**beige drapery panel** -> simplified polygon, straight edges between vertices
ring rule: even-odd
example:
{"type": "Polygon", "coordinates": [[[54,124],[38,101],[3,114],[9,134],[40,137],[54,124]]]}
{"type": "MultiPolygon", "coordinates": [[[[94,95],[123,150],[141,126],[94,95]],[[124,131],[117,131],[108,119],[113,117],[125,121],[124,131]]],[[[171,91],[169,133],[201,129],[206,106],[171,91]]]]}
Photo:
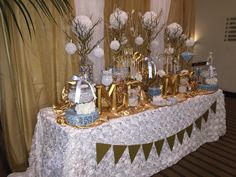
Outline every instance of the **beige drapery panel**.
{"type": "MultiPolygon", "coordinates": [[[[40,108],[53,105],[60,96],[61,91],[64,85],[65,81],[69,79],[74,71],[78,68],[75,57],[71,59],[64,53],[64,45],[66,41],[64,33],[45,19],[44,26],[35,12],[31,12],[35,23],[36,31],[36,35],[32,40],[25,38],[24,44],[16,30],[13,30],[11,45],[7,42],[8,46],[4,41],[4,38],[2,25],[0,25],[0,82],[1,116],[0,114],[8,160],[12,169],[16,171],[26,170],[28,154],[30,149],[32,137],[36,121],[36,115],[40,108]],[[9,49],[9,58],[6,49],[9,49]]],[[[194,24],[193,18],[195,13],[194,8],[194,0],[172,0],[169,18],[169,23],[175,22],[182,24],[187,34],[193,34],[194,24]]],[[[130,12],[134,9],[143,13],[149,9],[149,0],[105,0],[104,22],[108,24],[109,15],[113,10],[115,6],[130,12]]],[[[106,64],[109,64],[109,44],[105,38],[104,48],[106,53],[106,64]]],[[[23,19],[21,23],[24,36],[27,36],[27,32],[23,19]]],[[[62,21],[58,24],[65,27],[62,21]]]]}
{"type": "MultiPolygon", "coordinates": [[[[104,42],[105,60],[105,66],[108,67],[110,63],[110,56],[111,58],[110,51],[110,46],[109,48],[110,41],[109,37],[108,37],[106,29],[109,25],[109,17],[115,8],[120,8],[125,11],[128,12],[130,12],[134,9],[136,11],[143,13],[150,9],[150,1],[148,0],[105,0],[104,15],[104,26],[105,24],[104,31],[105,29],[104,36],[104,42]]],[[[128,39],[128,36],[127,37],[128,39]]]]}
{"type": "Polygon", "coordinates": [[[171,3],[169,15],[168,20],[168,24],[175,22],[179,23],[183,28],[184,29],[184,33],[188,36],[194,37],[195,27],[195,0],[172,0],[171,3]]]}
{"type": "MultiPolygon", "coordinates": [[[[47,20],[44,20],[44,25],[35,11],[31,10],[32,17],[35,24],[36,33],[30,41],[25,24],[21,14],[15,10],[20,21],[21,28],[24,36],[25,41],[23,42],[12,21],[11,20],[12,38],[11,42],[4,40],[4,29],[2,25],[0,25],[0,69],[1,116],[1,122],[3,129],[4,142],[6,149],[7,156],[10,166],[13,171],[18,171],[25,170],[27,166],[28,155],[31,145],[32,137],[37,118],[37,114],[40,108],[51,106],[57,101],[59,97],[66,80],[70,79],[72,72],[71,57],[70,59],[63,49],[66,42],[66,35],[56,26],[47,20]],[[9,51],[9,56],[7,55],[7,51],[9,51]]],[[[62,28],[67,27],[58,16],[57,21],[62,28]]],[[[54,15],[57,16],[56,11],[53,11],[54,15]]]]}

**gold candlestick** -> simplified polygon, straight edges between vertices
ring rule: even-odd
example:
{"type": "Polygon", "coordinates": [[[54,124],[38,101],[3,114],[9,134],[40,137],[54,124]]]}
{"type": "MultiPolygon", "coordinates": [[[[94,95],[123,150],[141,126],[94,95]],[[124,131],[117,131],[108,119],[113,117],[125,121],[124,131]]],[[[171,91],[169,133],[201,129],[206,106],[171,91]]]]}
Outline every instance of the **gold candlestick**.
{"type": "Polygon", "coordinates": [[[162,94],[163,96],[167,96],[168,91],[169,81],[170,76],[169,75],[165,75],[163,78],[163,83],[162,94]]]}
{"type": "Polygon", "coordinates": [[[97,92],[96,90],[97,96],[97,105],[99,113],[100,115],[102,112],[102,90],[103,86],[101,85],[97,85],[96,88],[97,92]]]}

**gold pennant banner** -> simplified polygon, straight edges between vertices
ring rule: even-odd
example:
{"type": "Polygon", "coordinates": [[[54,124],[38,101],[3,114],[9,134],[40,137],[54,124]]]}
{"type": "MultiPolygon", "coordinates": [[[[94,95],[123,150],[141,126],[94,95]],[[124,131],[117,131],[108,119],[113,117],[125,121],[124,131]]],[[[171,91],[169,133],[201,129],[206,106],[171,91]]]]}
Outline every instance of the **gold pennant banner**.
{"type": "MultiPolygon", "coordinates": [[[[122,156],[127,147],[128,147],[129,154],[131,162],[132,164],[140,148],[142,145],[142,150],[146,161],[147,161],[151,151],[153,144],[154,144],[156,151],[158,156],[160,156],[165,140],[166,140],[168,144],[171,151],[172,151],[175,144],[175,141],[176,137],[182,146],[185,132],[187,132],[188,137],[191,138],[194,123],[192,123],[192,124],[175,134],[163,139],[157,141],[144,144],[126,145],[114,145],[98,143],[96,145],[97,163],[98,165],[110,148],[112,146],[113,146],[114,158],[115,159],[114,163],[117,164],[122,156]]],[[[210,108],[202,115],[197,119],[196,119],[195,123],[196,127],[200,130],[202,129],[202,119],[204,119],[206,123],[207,122],[209,113],[209,109],[212,109],[213,111],[216,106],[216,102],[214,102],[210,108]]]]}
{"type": "Polygon", "coordinates": [[[131,161],[131,164],[133,162],[141,146],[142,145],[132,145],[128,146],[129,153],[131,161]]]}
{"type": "Polygon", "coordinates": [[[197,128],[201,130],[202,120],[202,116],[196,120],[195,123],[197,128]]]}
{"type": "Polygon", "coordinates": [[[182,145],[185,132],[185,129],[181,130],[181,131],[177,133],[177,137],[181,145],[182,145]]]}
{"type": "Polygon", "coordinates": [[[96,155],[97,163],[98,165],[108,151],[110,149],[111,145],[107,144],[105,144],[97,143],[96,146],[96,152],[97,150],[96,155]]]}
{"type": "Polygon", "coordinates": [[[171,151],[173,150],[173,148],[175,140],[176,135],[175,134],[167,138],[167,141],[171,151]]]}
{"type": "Polygon", "coordinates": [[[211,108],[214,113],[216,113],[216,111],[217,101],[216,101],[212,104],[211,108]]]}
{"type": "Polygon", "coordinates": [[[115,163],[116,165],[122,156],[127,146],[123,145],[113,145],[113,148],[114,154],[115,163]]]}
{"type": "Polygon", "coordinates": [[[154,142],[157,154],[158,154],[159,157],[160,154],[164,143],[164,139],[154,142]]]}
{"type": "Polygon", "coordinates": [[[186,128],[186,131],[190,139],[192,132],[193,128],[193,124],[192,124],[186,128]]]}
{"type": "Polygon", "coordinates": [[[207,110],[203,115],[203,120],[204,118],[205,122],[207,122],[209,113],[209,110],[207,110]]]}
{"type": "Polygon", "coordinates": [[[153,144],[153,142],[151,143],[143,144],[142,146],[145,158],[146,162],[148,158],[153,144]]]}

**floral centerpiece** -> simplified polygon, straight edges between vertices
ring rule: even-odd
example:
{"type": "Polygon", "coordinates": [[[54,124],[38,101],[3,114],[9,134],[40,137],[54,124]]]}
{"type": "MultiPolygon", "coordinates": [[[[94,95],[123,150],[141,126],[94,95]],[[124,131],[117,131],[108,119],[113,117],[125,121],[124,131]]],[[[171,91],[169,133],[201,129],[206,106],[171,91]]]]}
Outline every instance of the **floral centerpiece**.
{"type": "Polygon", "coordinates": [[[172,23],[166,27],[167,42],[167,49],[165,50],[166,58],[166,72],[168,73],[170,72],[175,73],[179,71],[180,69],[179,60],[180,54],[183,49],[184,42],[186,39],[187,38],[185,34],[183,34],[183,30],[182,26],[177,23],[172,23]],[[172,52],[168,52],[171,48],[172,52]]]}
{"type": "Polygon", "coordinates": [[[128,20],[128,14],[124,11],[118,8],[116,8],[110,16],[109,21],[109,33],[111,40],[110,44],[110,48],[112,51],[113,56],[113,60],[112,62],[115,67],[123,67],[125,64],[122,57],[123,55],[123,50],[125,45],[127,44],[128,40],[126,36],[126,28],[128,20]]]}
{"type": "MultiPolygon", "coordinates": [[[[143,28],[145,32],[145,36],[144,39],[146,47],[147,52],[146,55],[149,56],[151,52],[151,47],[155,47],[152,45],[158,45],[158,43],[156,40],[156,39],[158,35],[162,30],[164,28],[164,24],[160,24],[162,12],[161,10],[159,13],[157,13],[153,11],[148,11],[142,16],[141,17],[141,23],[143,28]]],[[[141,43],[138,41],[142,41],[140,37],[140,36],[136,38],[136,44],[141,43]]]]}
{"type": "Polygon", "coordinates": [[[94,44],[92,45],[91,43],[95,27],[101,22],[101,19],[98,19],[94,24],[92,21],[88,16],[82,15],[78,15],[80,16],[77,16],[72,20],[71,29],[74,35],[73,41],[77,41],[73,43],[72,40],[70,42],[66,44],[65,49],[68,54],[72,55],[77,52],[80,57],[80,71],[82,75],[86,77],[90,80],[92,80],[92,70],[93,70],[91,61],[88,58],[88,54],[90,54],[94,49],[94,54],[98,56],[99,57],[104,54],[103,49],[99,48],[95,48],[102,42],[103,38],[99,40],[94,44]]]}
{"type": "Polygon", "coordinates": [[[156,77],[156,67],[155,63],[153,59],[150,55],[151,55],[151,49],[156,49],[158,45],[158,41],[156,39],[158,35],[162,30],[164,28],[164,24],[161,24],[161,21],[162,11],[161,11],[157,13],[153,11],[148,11],[143,14],[143,16],[140,12],[138,15],[139,15],[140,26],[143,32],[143,35],[139,34],[135,37],[135,44],[138,46],[144,46],[145,50],[144,52],[143,50],[144,59],[142,62],[142,77],[144,82],[143,83],[143,89],[147,90],[151,83],[153,83],[156,77]]]}
{"type": "Polygon", "coordinates": [[[193,49],[194,43],[195,43],[193,39],[191,38],[188,39],[186,35],[183,33],[183,29],[182,26],[177,23],[172,23],[166,27],[166,36],[167,36],[166,40],[167,46],[167,50],[171,49],[173,51],[170,53],[166,53],[167,65],[169,65],[172,67],[166,67],[170,70],[165,72],[167,72],[178,73],[182,68],[183,70],[183,65],[180,60],[180,54],[186,63],[187,62],[191,59],[193,55],[191,52],[193,49]]]}

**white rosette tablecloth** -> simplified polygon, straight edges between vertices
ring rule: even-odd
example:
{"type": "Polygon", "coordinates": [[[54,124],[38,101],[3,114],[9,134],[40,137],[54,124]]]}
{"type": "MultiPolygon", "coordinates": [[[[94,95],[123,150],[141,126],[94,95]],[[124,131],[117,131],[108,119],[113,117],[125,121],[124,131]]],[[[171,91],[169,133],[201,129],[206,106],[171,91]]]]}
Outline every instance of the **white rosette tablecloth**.
{"type": "Polygon", "coordinates": [[[150,110],[133,115],[114,119],[97,127],[86,129],[78,129],[68,126],[62,126],[56,123],[56,116],[51,107],[40,110],[36,127],[29,159],[29,167],[26,172],[12,174],[9,176],[36,177],[84,177],[88,176],[115,177],[150,176],[176,163],[182,158],[191,152],[195,151],[198,147],[207,142],[215,141],[226,132],[226,123],[225,114],[224,95],[221,90],[209,95],[197,96],[172,106],[162,107],[154,110],[150,110]],[[111,147],[98,165],[96,161],[96,143],[100,143],[114,145],[132,145],[149,143],[163,139],[175,134],[192,124],[194,124],[190,139],[185,131],[182,146],[176,137],[172,151],[165,139],[162,150],[158,157],[155,147],[153,145],[148,160],[146,160],[141,146],[132,164],[127,147],[118,163],[114,164],[114,153],[111,147]],[[202,125],[201,130],[197,128],[194,122],[206,112],[209,109],[208,122],[202,121],[202,125]],[[210,108],[215,101],[217,102],[216,107],[216,114],[210,108]]]}

